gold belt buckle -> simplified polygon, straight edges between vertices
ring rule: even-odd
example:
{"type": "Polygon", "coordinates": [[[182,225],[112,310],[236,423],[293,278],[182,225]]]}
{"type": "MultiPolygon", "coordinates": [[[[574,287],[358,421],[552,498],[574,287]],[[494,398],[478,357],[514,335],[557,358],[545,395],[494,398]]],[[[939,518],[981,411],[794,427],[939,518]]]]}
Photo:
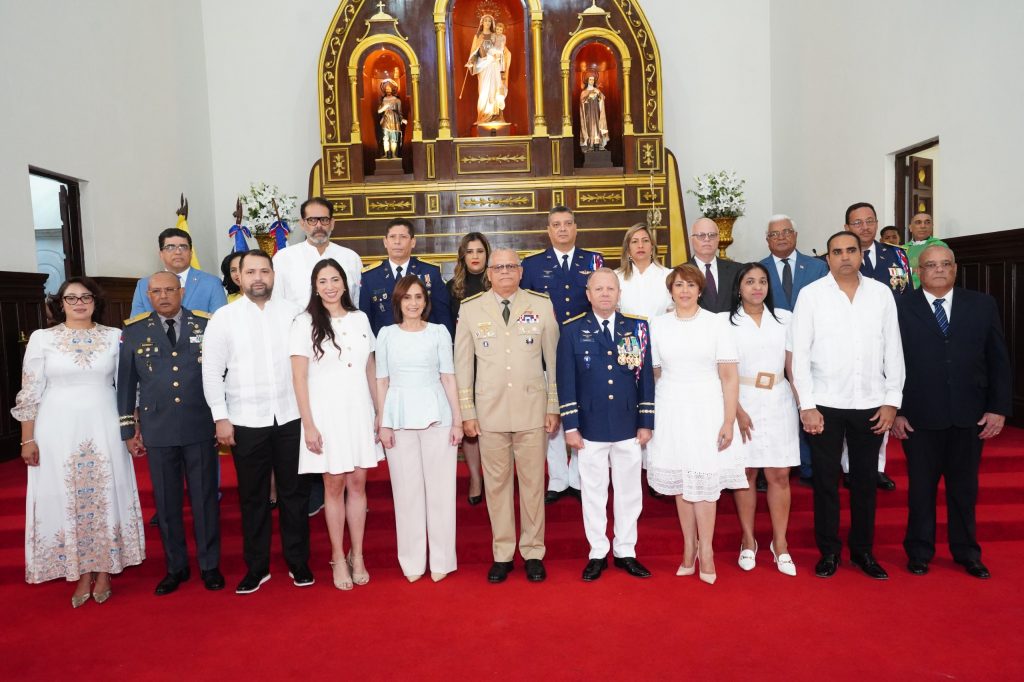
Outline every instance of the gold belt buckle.
{"type": "Polygon", "coordinates": [[[755,386],[756,388],[769,390],[773,388],[776,380],[776,376],[774,373],[760,372],[756,375],[755,382],[755,386]]]}

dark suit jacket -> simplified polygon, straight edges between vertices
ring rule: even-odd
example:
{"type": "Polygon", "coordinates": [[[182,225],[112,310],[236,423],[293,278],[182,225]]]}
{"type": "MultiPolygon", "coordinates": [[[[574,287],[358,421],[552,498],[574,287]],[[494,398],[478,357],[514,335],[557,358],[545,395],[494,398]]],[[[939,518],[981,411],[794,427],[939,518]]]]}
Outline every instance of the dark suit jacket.
{"type": "MultiPolygon", "coordinates": [[[[703,295],[698,303],[702,308],[716,313],[729,311],[731,307],[731,299],[734,283],[743,264],[734,261],[724,260],[717,258],[717,280],[716,284],[718,295],[716,301],[705,301],[703,295]]],[[[694,265],[705,275],[705,268],[703,263],[698,262],[692,257],[688,262],[694,265]]]]}
{"type": "Polygon", "coordinates": [[[912,427],[937,430],[953,427],[973,427],[985,412],[1009,416],[1012,408],[1011,367],[995,300],[991,296],[959,287],[954,287],[948,337],[944,336],[922,290],[916,290],[896,299],[906,367],[906,377],[900,414],[906,417],[912,427]]]}
{"type": "Polygon", "coordinates": [[[774,259],[771,254],[760,262],[768,270],[774,306],[779,309],[792,311],[800,292],[804,286],[825,276],[829,272],[828,267],[823,260],[801,253],[795,249],[790,261],[793,272],[792,300],[787,300],[783,289],[781,280],[774,259]]]}
{"type": "MultiPolygon", "coordinates": [[[[363,269],[358,306],[368,317],[374,335],[378,334],[382,327],[394,324],[394,320],[391,297],[396,283],[389,263],[387,259],[363,269]]],[[[430,297],[431,309],[428,321],[444,325],[454,338],[454,321],[451,316],[448,290],[443,280],[438,266],[424,262],[415,257],[411,257],[403,273],[415,275],[422,281],[430,297]]]]}

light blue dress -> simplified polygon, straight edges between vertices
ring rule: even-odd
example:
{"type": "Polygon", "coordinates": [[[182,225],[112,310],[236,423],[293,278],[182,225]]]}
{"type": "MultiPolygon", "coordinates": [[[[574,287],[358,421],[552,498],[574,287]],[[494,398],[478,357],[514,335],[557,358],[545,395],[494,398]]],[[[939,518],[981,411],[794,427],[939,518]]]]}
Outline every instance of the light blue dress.
{"type": "Polygon", "coordinates": [[[376,374],[378,379],[388,378],[389,382],[381,422],[381,426],[395,429],[425,429],[431,425],[452,426],[451,408],[440,380],[440,374],[454,374],[453,345],[451,336],[443,325],[428,323],[426,329],[416,332],[403,331],[397,324],[384,327],[378,333],[376,351],[376,374]]]}

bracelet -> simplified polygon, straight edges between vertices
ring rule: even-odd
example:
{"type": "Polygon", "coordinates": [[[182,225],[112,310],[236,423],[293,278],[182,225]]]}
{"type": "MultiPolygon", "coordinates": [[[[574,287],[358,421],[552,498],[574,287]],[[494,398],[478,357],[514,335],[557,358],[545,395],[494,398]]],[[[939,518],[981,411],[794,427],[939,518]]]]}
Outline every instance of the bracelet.
{"type": "Polygon", "coordinates": [[[31,438],[27,440],[21,442],[20,445],[23,446],[27,444],[35,442],[35,439],[31,438]]]}

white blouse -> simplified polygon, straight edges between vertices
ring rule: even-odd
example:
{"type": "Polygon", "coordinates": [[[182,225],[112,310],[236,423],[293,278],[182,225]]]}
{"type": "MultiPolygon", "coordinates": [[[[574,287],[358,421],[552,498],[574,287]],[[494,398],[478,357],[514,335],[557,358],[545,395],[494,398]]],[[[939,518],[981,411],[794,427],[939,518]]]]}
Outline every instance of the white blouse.
{"type": "Polygon", "coordinates": [[[622,272],[616,271],[621,291],[619,309],[622,313],[644,317],[650,320],[673,309],[671,296],[665,283],[667,276],[671,270],[663,265],[653,263],[642,273],[634,267],[630,279],[626,281],[622,272]]]}

